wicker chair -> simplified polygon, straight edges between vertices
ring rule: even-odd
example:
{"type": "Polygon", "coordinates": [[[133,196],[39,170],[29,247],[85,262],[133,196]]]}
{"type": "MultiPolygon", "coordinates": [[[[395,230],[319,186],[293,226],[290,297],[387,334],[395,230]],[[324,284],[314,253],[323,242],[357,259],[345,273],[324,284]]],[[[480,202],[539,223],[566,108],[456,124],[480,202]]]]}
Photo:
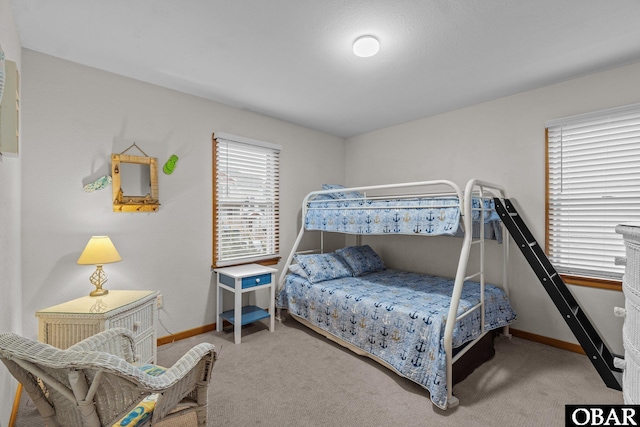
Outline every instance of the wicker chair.
{"type": "Polygon", "coordinates": [[[134,342],[130,332],[123,328],[114,328],[94,335],[64,350],[10,333],[0,334],[0,358],[30,396],[48,427],[69,426],[81,426],[88,427],[111,426],[136,408],[146,396],[157,394],[157,402],[151,416],[145,420],[153,425],[158,421],[195,410],[199,426],[207,426],[207,410],[208,388],[216,355],[213,344],[202,343],[194,347],[163,374],[158,376],[150,375],[134,365],[134,342]]]}

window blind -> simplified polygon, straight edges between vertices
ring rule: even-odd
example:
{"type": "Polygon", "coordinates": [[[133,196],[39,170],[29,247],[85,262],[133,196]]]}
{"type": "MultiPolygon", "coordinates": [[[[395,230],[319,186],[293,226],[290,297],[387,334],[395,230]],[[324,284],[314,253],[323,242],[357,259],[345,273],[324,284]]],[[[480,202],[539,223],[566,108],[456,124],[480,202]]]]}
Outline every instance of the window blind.
{"type": "Polygon", "coordinates": [[[273,144],[230,135],[219,135],[215,135],[215,212],[214,231],[215,237],[214,262],[216,266],[238,264],[279,257],[279,157],[280,147],[273,144]]]}
{"type": "Polygon", "coordinates": [[[624,240],[614,231],[617,224],[640,221],[640,104],[628,106],[547,122],[548,142],[548,240],[549,258],[559,272],[572,275],[619,280],[623,275],[624,267],[614,265],[615,256],[625,256],[624,240]]]}

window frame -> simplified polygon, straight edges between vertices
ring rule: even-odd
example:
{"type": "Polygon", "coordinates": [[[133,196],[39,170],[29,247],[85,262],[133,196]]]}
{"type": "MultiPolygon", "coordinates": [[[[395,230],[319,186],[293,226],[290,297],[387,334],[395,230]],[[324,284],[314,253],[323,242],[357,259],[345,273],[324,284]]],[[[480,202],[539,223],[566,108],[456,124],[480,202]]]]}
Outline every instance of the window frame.
{"type": "MultiPolygon", "coordinates": [[[[545,250],[548,256],[551,254],[551,200],[552,193],[551,184],[551,171],[549,131],[550,127],[557,126],[565,122],[575,122],[580,120],[589,121],[607,115],[614,115],[620,112],[631,112],[640,108],[640,103],[626,106],[593,112],[563,119],[554,120],[546,123],[545,130],[545,250]]],[[[561,276],[566,283],[574,285],[591,287],[610,290],[622,291],[622,280],[618,279],[601,277],[594,277],[572,274],[560,273],[561,276]]],[[[620,243],[624,249],[624,244],[621,238],[620,243]]]]}
{"type": "MultiPolygon", "coordinates": [[[[243,144],[252,145],[258,147],[269,148],[279,152],[282,148],[278,145],[256,140],[249,138],[219,132],[212,134],[212,260],[211,267],[212,269],[224,267],[254,263],[267,266],[270,265],[276,265],[281,259],[279,252],[280,231],[279,218],[279,180],[277,186],[276,197],[274,203],[276,213],[274,226],[275,236],[275,254],[272,256],[259,257],[246,259],[237,259],[236,262],[232,261],[219,263],[218,258],[218,249],[217,245],[218,239],[218,205],[217,182],[218,171],[217,166],[218,138],[243,144]]],[[[277,174],[279,178],[279,170],[277,174]]]]}

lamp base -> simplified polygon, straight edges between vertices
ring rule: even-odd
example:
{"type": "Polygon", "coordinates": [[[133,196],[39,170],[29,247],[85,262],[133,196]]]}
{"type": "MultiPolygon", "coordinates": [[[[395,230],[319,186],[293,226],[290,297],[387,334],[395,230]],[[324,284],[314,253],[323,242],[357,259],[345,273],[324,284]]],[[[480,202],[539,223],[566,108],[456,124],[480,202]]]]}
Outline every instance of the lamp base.
{"type": "Polygon", "coordinates": [[[96,270],[90,277],[90,281],[96,288],[94,291],[90,292],[90,296],[94,297],[101,296],[108,294],[108,290],[102,288],[102,285],[107,282],[108,278],[107,274],[103,271],[102,265],[97,265],[96,270]]]}
{"type": "Polygon", "coordinates": [[[95,297],[107,295],[109,291],[105,289],[97,289],[89,293],[90,296],[95,297]]]}

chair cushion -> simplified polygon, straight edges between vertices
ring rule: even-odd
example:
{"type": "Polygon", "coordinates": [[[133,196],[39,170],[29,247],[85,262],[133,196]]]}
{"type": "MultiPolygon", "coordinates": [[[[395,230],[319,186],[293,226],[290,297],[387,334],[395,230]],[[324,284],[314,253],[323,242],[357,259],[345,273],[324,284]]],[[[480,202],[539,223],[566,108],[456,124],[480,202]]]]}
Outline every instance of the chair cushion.
{"type": "MultiPolygon", "coordinates": [[[[152,394],[145,397],[135,408],[113,425],[113,427],[136,427],[141,426],[150,419],[155,407],[158,396],[158,394],[152,394]]],[[[158,365],[148,364],[137,367],[149,375],[156,376],[164,374],[167,369],[158,365]]]]}

